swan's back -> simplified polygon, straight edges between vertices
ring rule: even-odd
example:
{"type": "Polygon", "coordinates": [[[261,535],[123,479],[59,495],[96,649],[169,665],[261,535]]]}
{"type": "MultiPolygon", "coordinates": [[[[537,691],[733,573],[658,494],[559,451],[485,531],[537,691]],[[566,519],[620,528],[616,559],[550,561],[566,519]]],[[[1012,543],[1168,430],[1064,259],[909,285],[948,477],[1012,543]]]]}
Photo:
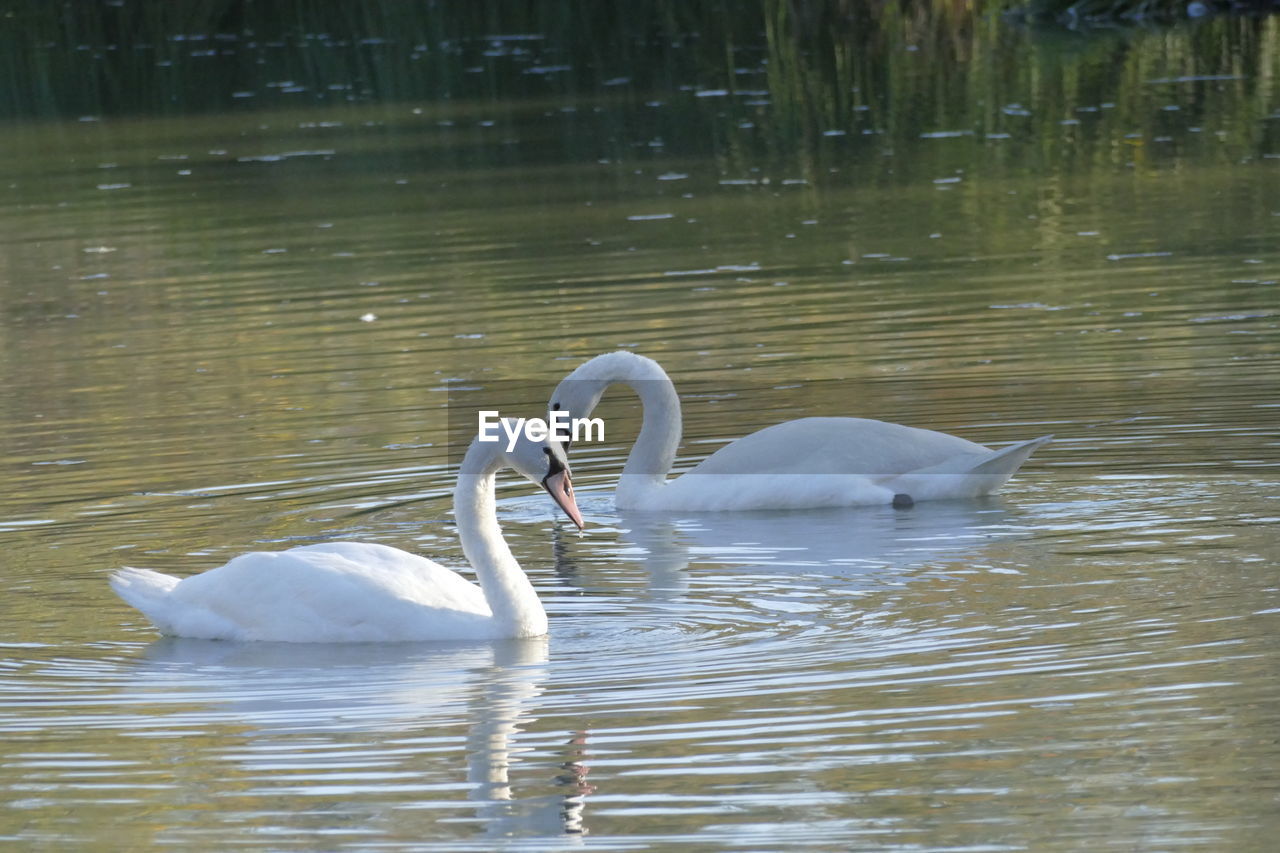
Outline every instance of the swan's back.
{"type": "Polygon", "coordinates": [[[984,446],[949,434],[870,419],[843,417],[807,417],[777,424],[760,430],[726,445],[691,470],[688,474],[845,474],[874,477],[899,474],[937,465],[953,458],[967,455],[986,456],[992,452],[984,446]]]}
{"type": "Polygon", "coordinates": [[[163,633],[192,638],[300,642],[364,642],[490,639],[494,634],[492,614],[481,589],[452,571],[425,558],[387,546],[363,543],[325,543],[276,552],[255,552],[238,556],[223,566],[182,580],[142,569],[123,569],[111,578],[113,588],[127,602],[143,612],[163,633]]]}

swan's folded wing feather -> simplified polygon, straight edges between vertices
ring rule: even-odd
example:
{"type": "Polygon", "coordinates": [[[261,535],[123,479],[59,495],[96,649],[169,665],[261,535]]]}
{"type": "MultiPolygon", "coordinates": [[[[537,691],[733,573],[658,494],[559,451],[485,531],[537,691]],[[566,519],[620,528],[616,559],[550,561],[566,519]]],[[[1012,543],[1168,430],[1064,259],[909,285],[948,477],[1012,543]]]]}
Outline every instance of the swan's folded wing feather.
{"type": "Polygon", "coordinates": [[[662,509],[707,510],[794,509],[828,506],[872,505],[891,502],[895,494],[904,493],[917,500],[971,497],[992,492],[1005,482],[1035,449],[1050,441],[1051,435],[996,450],[948,434],[867,419],[847,418],[805,418],[768,427],[726,446],[688,472],[668,482],[655,499],[662,509]]]}
{"type": "Polygon", "coordinates": [[[899,474],[940,463],[951,457],[969,453],[988,453],[987,447],[948,434],[870,419],[838,417],[810,417],[780,423],[760,430],[722,447],[689,472],[699,474],[740,474],[853,475],[871,477],[899,474]]]}
{"type": "Polygon", "coordinates": [[[355,642],[427,639],[451,636],[461,639],[481,638],[489,631],[490,612],[481,590],[454,572],[425,558],[385,546],[358,543],[328,543],[276,552],[255,552],[237,557],[224,566],[183,580],[173,591],[172,625],[180,635],[268,641],[355,642]],[[222,623],[235,626],[230,632],[208,633],[222,623]]]}

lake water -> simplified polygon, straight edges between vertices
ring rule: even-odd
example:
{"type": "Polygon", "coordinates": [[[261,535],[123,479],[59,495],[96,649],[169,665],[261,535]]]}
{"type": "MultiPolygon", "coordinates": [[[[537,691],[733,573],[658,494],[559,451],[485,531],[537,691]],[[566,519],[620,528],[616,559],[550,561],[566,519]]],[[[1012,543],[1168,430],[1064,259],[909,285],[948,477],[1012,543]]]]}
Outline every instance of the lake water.
{"type": "Polygon", "coordinates": [[[484,29],[428,44],[384,30],[360,43],[313,35],[260,44],[242,33],[174,38],[131,48],[29,43],[22,69],[51,83],[0,127],[0,418],[3,620],[0,624],[0,839],[26,846],[385,849],[966,849],[1266,849],[1280,826],[1280,510],[1280,28],[1270,19],[1092,36],[1028,32],[985,17],[948,31],[885,23],[879,40],[831,68],[760,32],[725,55],[708,34],[650,57],[611,49],[587,62],[554,30],[484,29]],[[1001,494],[985,501],[798,513],[619,515],[608,496],[639,422],[637,401],[615,390],[602,409],[622,429],[573,457],[588,530],[579,536],[531,486],[503,484],[503,529],[551,614],[546,640],[459,646],[286,647],[164,640],[106,587],[121,564],[194,574],[244,551],[339,539],[385,542],[463,566],[450,518],[459,399],[499,391],[505,407],[536,413],[557,381],[585,358],[623,347],[661,360],[683,394],[682,467],[754,428],[801,415],[860,415],[938,429],[994,445],[1055,433],[1001,494]],[[140,74],[155,66],[184,101],[57,84],[108,67],[140,74]]]}

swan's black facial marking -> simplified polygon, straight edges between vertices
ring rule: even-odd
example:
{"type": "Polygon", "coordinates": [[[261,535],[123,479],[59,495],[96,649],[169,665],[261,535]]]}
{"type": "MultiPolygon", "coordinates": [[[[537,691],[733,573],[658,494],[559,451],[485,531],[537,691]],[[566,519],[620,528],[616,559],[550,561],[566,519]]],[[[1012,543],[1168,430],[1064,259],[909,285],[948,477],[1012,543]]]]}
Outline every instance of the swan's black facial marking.
{"type": "Polygon", "coordinates": [[[543,483],[552,476],[567,470],[567,466],[553,451],[551,447],[543,447],[544,452],[548,457],[548,463],[549,469],[546,477],[544,478],[543,483]]]}
{"type": "MultiPolygon", "coordinates": [[[[551,447],[543,447],[548,459],[548,472],[541,482],[542,486],[551,492],[549,481],[558,475],[563,474],[563,491],[571,503],[574,501],[574,495],[571,477],[566,464],[561,457],[556,454],[551,447]]],[[[552,492],[553,496],[559,501],[559,497],[552,492]]]]}

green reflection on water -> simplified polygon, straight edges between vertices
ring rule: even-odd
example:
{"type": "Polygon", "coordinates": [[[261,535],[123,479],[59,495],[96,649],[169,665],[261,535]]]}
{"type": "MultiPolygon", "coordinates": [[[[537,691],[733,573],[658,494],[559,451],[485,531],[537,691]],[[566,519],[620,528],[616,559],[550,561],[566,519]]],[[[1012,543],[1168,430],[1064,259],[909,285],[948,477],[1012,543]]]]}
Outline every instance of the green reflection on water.
{"type": "MultiPolygon", "coordinates": [[[[1084,34],[1010,26],[987,6],[798,4],[765,0],[753,4],[597,3],[492,4],[361,4],[359,11],[328,5],[183,4],[183,11],[146,3],[101,4],[72,11],[40,3],[24,8],[0,34],[10,85],[0,91],[0,111],[11,117],[91,117],[269,111],[346,103],[417,104],[439,119],[439,103],[472,104],[497,126],[521,121],[516,103],[532,103],[557,113],[563,131],[547,137],[543,158],[638,157],[655,149],[681,155],[717,154],[730,171],[766,163],[792,166],[811,179],[855,150],[871,162],[883,151],[906,153],[922,146],[921,136],[954,137],[953,149],[973,148],[992,138],[1006,139],[998,159],[1006,165],[1041,170],[1064,159],[1117,164],[1196,154],[1228,161],[1275,149],[1280,19],[1221,18],[1165,29],[1084,34]],[[1202,136],[1163,139],[1179,127],[1200,127],[1202,136]],[[583,134],[598,140],[594,150],[574,143],[583,134]]],[[[449,112],[448,121],[468,121],[468,112],[449,112]]],[[[399,111],[381,117],[395,127],[399,111]]]]}

